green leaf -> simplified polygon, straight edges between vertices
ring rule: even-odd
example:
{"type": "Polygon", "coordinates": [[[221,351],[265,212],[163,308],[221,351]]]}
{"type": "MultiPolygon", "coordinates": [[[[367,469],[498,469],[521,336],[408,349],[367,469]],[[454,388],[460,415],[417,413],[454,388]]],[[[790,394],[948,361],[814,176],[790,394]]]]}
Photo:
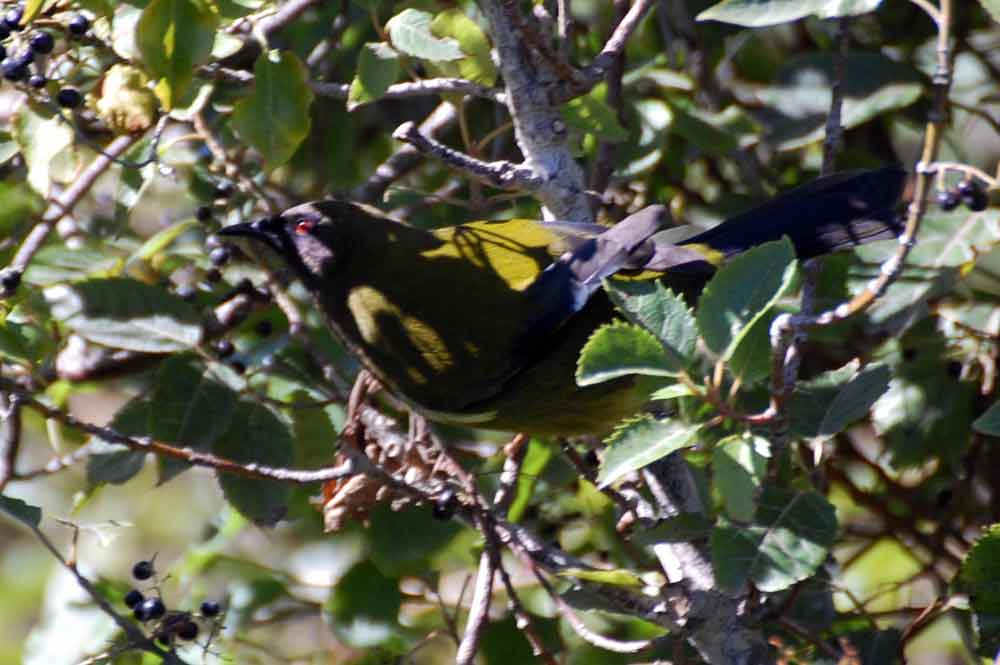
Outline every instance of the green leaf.
{"type": "Polygon", "coordinates": [[[891,377],[887,365],[877,364],[867,366],[842,388],[829,406],[820,424],[818,434],[822,436],[829,437],[841,432],[851,423],[867,416],[872,406],[888,390],[891,377]]]}
{"type": "Polygon", "coordinates": [[[381,647],[398,652],[406,645],[403,639],[405,632],[399,622],[399,614],[402,604],[402,596],[397,579],[386,577],[371,561],[361,561],[345,574],[334,587],[324,605],[324,617],[339,641],[356,649],[366,649],[381,647]]]}
{"type": "Polygon", "coordinates": [[[688,542],[707,537],[711,534],[714,522],[704,515],[697,513],[681,513],[660,521],[655,526],[637,531],[632,538],[633,542],[645,546],[649,546],[667,543],[688,542]]]}
{"type": "Polygon", "coordinates": [[[391,575],[422,575],[431,566],[430,561],[447,550],[449,546],[464,529],[456,520],[442,521],[434,518],[429,507],[423,506],[393,512],[386,504],[381,504],[372,513],[369,527],[366,531],[370,544],[370,559],[382,570],[391,575]],[[406,548],[399,547],[399,536],[402,532],[408,534],[406,548]]]}
{"type": "Polygon", "coordinates": [[[961,566],[958,578],[962,590],[969,594],[972,606],[978,613],[994,615],[1000,615],[1000,524],[994,524],[986,529],[969,550],[961,566]]]}
{"type": "Polygon", "coordinates": [[[836,370],[830,371],[796,386],[790,402],[791,430],[796,436],[808,438],[834,436],[856,420],[866,417],[874,404],[888,391],[891,378],[889,368],[882,364],[872,364],[859,372],[859,362],[855,360],[836,370]]]}
{"type": "Polygon", "coordinates": [[[47,0],[27,0],[24,5],[23,13],[20,25],[28,25],[35,17],[43,7],[43,6],[47,0]]]}
{"type": "Polygon", "coordinates": [[[656,376],[671,376],[679,369],[671,360],[658,340],[644,328],[622,321],[615,321],[601,327],[593,333],[581,351],[576,373],[577,384],[581,386],[591,385],[633,374],[656,376]]]}
{"type": "Polygon", "coordinates": [[[980,3],[991,17],[995,21],[1000,22],[1000,0],[979,0],[980,3]]]}
{"type": "Polygon", "coordinates": [[[589,569],[569,567],[558,572],[557,576],[575,578],[581,580],[614,586],[631,588],[642,587],[644,584],[641,578],[633,572],[621,568],[611,570],[601,569],[589,569]]]}
{"type": "Polygon", "coordinates": [[[613,142],[621,142],[629,139],[629,133],[621,126],[616,113],[606,102],[606,84],[600,84],[584,96],[575,98],[562,106],[560,112],[562,119],[571,127],[579,131],[593,134],[601,140],[613,142]]]}
{"type": "Polygon", "coordinates": [[[766,315],[770,307],[790,289],[797,271],[793,246],[786,237],[781,240],[762,244],[731,260],[721,267],[705,288],[699,301],[696,320],[706,345],[723,360],[729,360],[737,346],[755,322],[766,315]]]}
{"type": "Polygon", "coordinates": [[[165,109],[173,109],[188,90],[194,78],[195,69],[210,58],[218,25],[218,16],[212,4],[206,0],[153,0],[143,10],[136,29],[136,42],[151,78],[158,79],[155,91],[165,109]]]}
{"type": "Polygon", "coordinates": [[[458,9],[449,9],[436,15],[431,24],[430,29],[433,35],[440,38],[452,38],[457,41],[465,57],[451,64],[456,67],[458,76],[490,88],[496,83],[497,71],[491,56],[491,48],[488,38],[475,22],[458,9]]]}
{"type": "Polygon", "coordinates": [[[240,136],[260,152],[271,169],[280,166],[289,160],[302,142],[309,134],[311,125],[310,110],[314,95],[308,84],[308,75],[302,63],[293,52],[272,50],[260,56],[255,65],[255,81],[253,93],[235,105],[230,124],[240,136]]]}
{"type": "MultiPolygon", "coordinates": [[[[291,428],[268,408],[254,402],[242,400],[236,406],[229,429],[216,441],[212,452],[218,456],[244,464],[256,464],[279,468],[286,468],[293,460],[291,428]]],[[[256,480],[220,472],[218,479],[227,500],[240,513],[259,526],[274,526],[285,514],[291,487],[286,483],[269,480],[256,480]]]]}
{"type": "Polygon", "coordinates": [[[712,465],[714,473],[714,485],[723,498],[727,515],[732,519],[739,522],[749,522],[753,517],[756,507],[756,497],[765,477],[770,456],[770,443],[761,437],[751,436],[733,436],[720,441],[713,450],[712,465]]]}
{"type": "Polygon", "coordinates": [[[1000,436],[1000,401],[993,404],[980,416],[972,423],[972,427],[975,431],[992,436],[1000,436]]]}
{"type": "Polygon", "coordinates": [[[764,488],[752,527],[720,526],[713,532],[710,543],[713,564],[720,588],[731,593],[741,590],[749,580],[759,589],[767,594],[780,591],[812,575],[824,561],[836,535],[837,523],[834,509],[823,496],[813,492],[802,492],[776,487],[764,488]]]}
{"type": "MultiPolygon", "coordinates": [[[[140,472],[145,462],[146,453],[142,451],[132,450],[125,446],[94,437],[87,444],[93,447],[102,446],[105,450],[89,455],[86,469],[88,486],[92,488],[105,484],[123,484],[140,472]]],[[[145,435],[149,434],[148,421],[154,405],[150,400],[142,398],[133,398],[118,410],[108,427],[121,434],[129,436],[145,435]]]]}
{"type": "Polygon", "coordinates": [[[668,400],[695,394],[690,387],[681,383],[675,383],[659,389],[650,395],[650,400],[668,400]]]}
{"type": "Polygon", "coordinates": [[[515,497],[511,503],[507,513],[507,519],[512,522],[518,522],[529,504],[536,484],[542,473],[550,461],[556,456],[557,448],[550,442],[533,438],[529,441],[517,482],[515,497]]]}
{"type": "Polygon", "coordinates": [[[69,247],[64,243],[48,244],[38,252],[24,274],[24,281],[35,286],[48,286],[62,282],[72,281],[91,276],[106,276],[115,271],[120,265],[121,259],[111,252],[111,248],[96,242],[87,242],[78,247],[69,247]]]}
{"type": "Polygon", "coordinates": [[[40,522],[42,515],[41,509],[26,502],[20,499],[15,498],[0,494],[0,511],[32,528],[37,528],[40,522]]]}
{"type": "Polygon", "coordinates": [[[822,18],[830,18],[857,15],[873,11],[880,5],[882,0],[724,0],[697,15],[696,21],[714,20],[749,27],[759,27],[797,20],[812,15],[822,18]]]}
{"type": "Polygon", "coordinates": [[[698,332],[694,315],[683,299],[668,289],[658,280],[634,280],[610,279],[605,282],[605,289],[613,303],[623,312],[628,320],[649,330],[658,338],[679,370],[690,364],[695,354],[698,332]]]}
{"type": "MultiPolygon", "coordinates": [[[[157,407],[148,414],[148,433],[157,439],[203,452],[210,451],[221,436],[227,432],[239,397],[232,389],[212,377],[206,369],[192,361],[190,357],[172,357],[163,363],[157,371],[156,382],[151,400],[157,407]]],[[[163,484],[189,467],[184,461],[161,457],[159,483],[163,484]]]]}
{"type": "Polygon", "coordinates": [[[49,194],[53,183],[65,182],[72,178],[79,165],[80,156],[75,146],[75,139],[73,128],[57,116],[37,113],[31,107],[26,105],[20,109],[15,117],[13,125],[13,137],[21,149],[20,151],[28,168],[27,183],[40,195],[46,198],[49,194]]]}
{"type": "Polygon", "coordinates": [[[198,314],[189,304],[160,287],[125,278],[107,278],[53,286],[44,291],[44,296],[50,306],[53,317],[86,339],[110,347],[150,353],[164,353],[186,350],[200,343],[202,331],[198,314]]]}
{"type": "MultiPolygon", "coordinates": [[[[835,77],[833,57],[829,52],[792,57],[782,63],[772,85],[754,91],[761,105],[753,114],[765,126],[768,139],[782,150],[796,149],[822,140],[835,77]]],[[[912,66],[894,61],[879,53],[850,52],[844,62],[842,124],[847,129],[856,127],[888,111],[904,108],[917,101],[923,93],[923,79],[912,66]]]]}
{"type": "Polygon", "coordinates": [[[182,235],[189,230],[200,227],[200,223],[195,219],[191,218],[168,226],[147,239],[129,258],[126,263],[126,266],[136,261],[147,261],[152,259],[163,251],[182,235]]]}
{"type": "Polygon", "coordinates": [[[438,38],[431,31],[432,15],[415,9],[405,9],[387,21],[385,28],[394,47],[398,50],[409,55],[434,62],[458,60],[466,57],[457,40],[450,38],[438,38]]]}
{"type": "Polygon", "coordinates": [[[602,458],[597,480],[600,487],[608,486],[630,473],[638,470],[677,450],[694,445],[699,429],[675,420],[658,420],[647,416],[628,421],[620,426],[607,440],[608,447],[602,458]]]}
{"type": "Polygon", "coordinates": [[[347,103],[347,109],[352,110],[361,105],[379,99],[397,79],[400,71],[399,54],[387,44],[382,42],[364,44],[359,54],[356,74],[350,86],[347,103]]]}

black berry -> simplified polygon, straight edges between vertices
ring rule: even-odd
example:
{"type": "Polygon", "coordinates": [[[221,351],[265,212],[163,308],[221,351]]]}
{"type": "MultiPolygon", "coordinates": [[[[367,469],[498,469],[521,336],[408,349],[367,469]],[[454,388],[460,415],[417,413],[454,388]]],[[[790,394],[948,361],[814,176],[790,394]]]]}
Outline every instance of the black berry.
{"type": "Polygon", "coordinates": [[[196,219],[201,222],[205,222],[209,221],[212,217],[212,212],[210,207],[204,205],[198,207],[195,214],[196,219]]]}
{"type": "Polygon", "coordinates": [[[221,358],[229,357],[235,350],[234,346],[230,340],[226,339],[220,339],[215,344],[215,353],[221,358]]]}
{"type": "Polygon", "coordinates": [[[6,39],[10,34],[10,30],[4,22],[0,19],[0,39],[6,39]]]}
{"type": "Polygon", "coordinates": [[[155,571],[152,561],[142,560],[135,564],[132,569],[132,574],[135,579],[140,580],[145,580],[150,578],[154,575],[155,571]]]}
{"type": "Polygon", "coordinates": [[[946,190],[944,191],[939,191],[936,198],[938,203],[942,210],[947,211],[951,211],[957,208],[961,201],[961,197],[957,190],[946,190]]]}
{"type": "Polygon", "coordinates": [[[442,520],[448,520],[452,518],[458,503],[454,490],[446,489],[434,504],[432,510],[432,514],[435,519],[442,520]]]}
{"type": "Polygon", "coordinates": [[[23,9],[21,6],[17,6],[7,11],[3,18],[4,25],[11,31],[17,31],[21,29],[20,22],[23,16],[23,9]]]}
{"type": "Polygon", "coordinates": [[[83,100],[82,96],[78,90],[70,87],[59,89],[56,98],[57,103],[62,107],[71,109],[79,107],[83,100]]]}
{"type": "Polygon", "coordinates": [[[213,234],[208,236],[205,241],[206,248],[211,249],[222,246],[222,242],[219,237],[213,234]]]}
{"type": "Polygon", "coordinates": [[[188,301],[193,300],[196,295],[196,290],[194,287],[187,285],[177,287],[175,292],[177,296],[183,300],[188,301]]]}
{"type": "Polygon", "coordinates": [[[70,19],[67,25],[68,30],[73,34],[78,36],[83,35],[90,29],[90,21],[85,15],[79,14],[75,14],[70,19]]]}
{"type": "Polygon", "coordinates": [[[144,601],[144,597],[141,592],[135,589],[133,589],[126,593],[123,599],[125,605],[130,608],[134,608],[144,601]]]}
{"type": "Polygon", "coordinates": [[[239,361],[233,361],[230,365],[231,368],[236,374],[241,375],[245,374],[247,369],[245,364],[239,361]]]}
{"type": "Polygon", "coordinates": [[[183,640],[193,640],[198,636],[199,628],[195,622],[191,621],[186,621],[177,628],[176,633],[179,638],[183,640]]]}
{"type": "Polygon", "coordinates": [[[202,615],[206,617],[215,617],[221,612],[221,606],[217,601],[211,600],[207,600],[201,603],[200,610],[202,615]]]}
{"type": "Polygon", "coordinates": [[[164,604],[160,598],[155,597],[146,599],[136,608],[135,612],[141,611],[144,618],[137,615],[136,617],[143,621],[154,620],[160,618],[164,615],[166,610],[164,604]]]}
{"type": "Polygon", "coordinates": [[[232,195],[234,188],[233,183],[226,181],[217,184],[215,190],[215,194],[217,198],[227,198],[232,195]]]}
{"type": "Polygon", "coordinates": [[[34,74],[29,77],[28,82],[29,86],[35,89],[40,89],[44,87],[47,83],[47,79],[44,75],[38,74],[34,74]]]}
{"type": "Polygon", "coordinates": [[[53,36],[47,32],[37,32],[30,37],[29,44],[31,51],[37,54],[47,54],[52,52],[55,42],[53,36]]]}
{"type": "Polygon", "coordinates": [[[231,257],[231,252],[228,247],[222,246],[212,250],[209,255],[209,259],[212,264],[218,267],[225,265],[231,257]]]}
{"type": "Polygon", "coordinates": [[[21,62],[19,58],[11,57],[6,57],[0,63],[0,71],[5,79],[12,82],[22,81],[27,77],[28,73],[27,63],[21,62]]]}
{"type": "Polygon", "coordinates": [[[962,202],[972,211],[978,212],[986,209],[988,205],[988,195],[979,184],[977,181],[968,180],[961,183],[958,187],[962,202]]]}
{"type": "Polygon", "coordinates": [[[268,320],[262,320],[255,325],[255,331],[258,335],[262,337],[266,337],[270,335],[273,329],[272,323],[268,320]]]}
{"type": "Polygon", "coordinates": [[[220,281],[222,277],[221,272],[217,269],[214,268],[207,271],[205,275],[205,279],[210,283],[216,283],[220,281]]]}
{"type": "Polygon", "coordinates": [[[0,273],[0,289],[3,295],[12,295],[18,288],[21,282],[22,275],[20,271],[14,270],[8,270],[0,273]]]}

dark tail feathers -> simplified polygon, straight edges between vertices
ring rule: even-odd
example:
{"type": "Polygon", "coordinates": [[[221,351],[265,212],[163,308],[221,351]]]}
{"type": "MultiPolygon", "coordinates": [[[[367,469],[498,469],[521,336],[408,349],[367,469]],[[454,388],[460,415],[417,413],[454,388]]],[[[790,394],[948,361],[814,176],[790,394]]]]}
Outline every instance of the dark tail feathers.
{"type": "Polygon", "coordinates": [[[685,240],[682,244],[697,243],[706,244],[728,256],[745,251],[757,245],[789,236],[800,259],[811,258],[869,242],[897,237],[905,227],[895,210],[904,187],[906,172],[897,165],[876,170],[843,172],[824,177],[780,195],[761,206],[732,218],[705,232],[685,240]]]}

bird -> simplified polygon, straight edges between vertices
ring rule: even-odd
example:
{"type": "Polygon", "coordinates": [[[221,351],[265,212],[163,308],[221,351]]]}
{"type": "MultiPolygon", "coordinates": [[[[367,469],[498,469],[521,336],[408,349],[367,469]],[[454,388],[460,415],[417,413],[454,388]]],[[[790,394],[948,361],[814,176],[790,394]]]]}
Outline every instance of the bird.
{"type": "Polygon", "coordinates": [[[218,233],[229,241],[261,243],[277,254],[307,289],[332,332],[379,382],[407,405],[430,420],[491,430],[557,436],[602,433],[647,406],[651,377],[630,376],[589,386],[577,386],[575,371],[580,351],[597,328],[619,316],[601,286],[605,279],[638,274],[647,279],[657,279],[692,302],[716,270],[726,259],[764,243],[788,236],[800,261],[900,234],[904,225],[896,210],[907,177],[903,168],[888,166],[881,169],[835,173],[779,195],[764,204],[681,241],[672,243],[662,227],[669,216],[664,206],[650,206],[609,227],[594,224],[523,219],[476,221],[430,231],[404,224],[367,205],[332,198],[298,205],[275,216],[226,226],[218,233]]]}

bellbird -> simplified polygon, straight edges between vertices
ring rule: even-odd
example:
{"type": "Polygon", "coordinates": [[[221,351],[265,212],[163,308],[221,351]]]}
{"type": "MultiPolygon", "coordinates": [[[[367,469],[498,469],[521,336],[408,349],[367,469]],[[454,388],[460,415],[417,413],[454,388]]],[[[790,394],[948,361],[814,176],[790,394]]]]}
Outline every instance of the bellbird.
{"type": "Polygon", "coordinates": [[[582,347],[596,328],[617,315],[600,286],[602,279],[618,274],[655,278],[693,300],[723,260],[759,244],[788,236],[801,260],[899,234],[903,228],[895,209],[905,181],[905,172],[893,166],[877,170],[839,173],[819,179],[679,243],[669,242],[659,230],[667,211],[661,206],[648,207],[610,228],[597,225],[526,220],[482,221],[429,231],[402,224],[369,207],[340,200],[324,200],[296,206],[275,217],[224,227],[219,235],[260,240],[279,254],[308,288],[333,332],[388,389],[430,419],[490,429],[561,435],[602,432],[643,407],[649,390],[639,376],[583,387],[575,383],[575,367],[582,347]]]}

